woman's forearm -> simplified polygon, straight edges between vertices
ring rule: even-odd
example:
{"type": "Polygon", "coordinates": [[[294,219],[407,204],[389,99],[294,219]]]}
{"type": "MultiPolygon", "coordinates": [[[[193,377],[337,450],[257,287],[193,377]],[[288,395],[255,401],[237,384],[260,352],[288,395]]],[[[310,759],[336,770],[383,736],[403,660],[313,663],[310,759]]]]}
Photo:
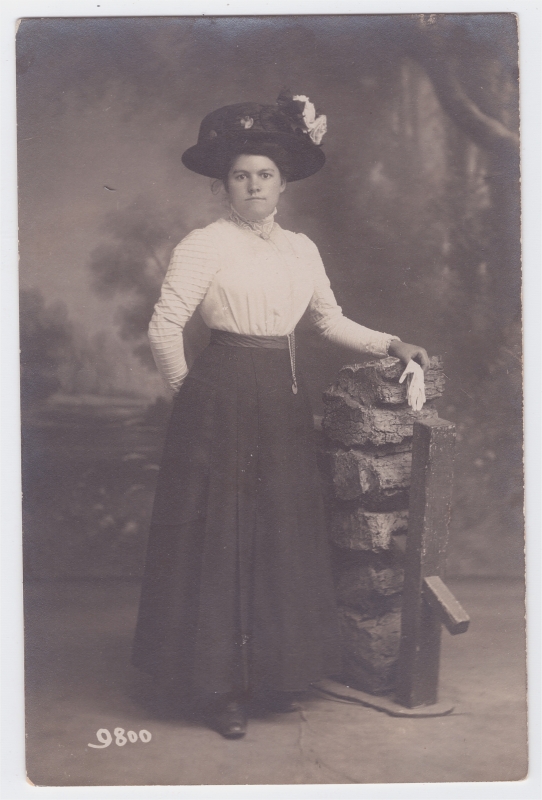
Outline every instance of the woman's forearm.
{"type": "Polygon", "coordinates": [[[391,342],[395,339],[392,335],[370,329],[353,321],[339,313],[330,318],[320,321],[317,326],[324,337],[333,343],[380,358],[387,357],[391,342]]]}
{"type": "Polygon", "coordinates": [[[155,362],[161,375],[173,391],[178,391],[188,372],[183,345],[183,331],[186,324],[204,297],[218,266],[218,257],[216,249],[204,229],[197,229],[188,235],[174,250],[162,288],[160,299],[156,305],[149,327],[148,334],[155,362]]]}
{"type": "Polygon", "coordinates": [[[183,328],[178,325],[173,324],[161,317],[159,311],[155,311],[150,323],[148,335],[154,359],[160,374],[169,387],[175,392],[179,389],[188,372],[183,345],[183,328]]]}

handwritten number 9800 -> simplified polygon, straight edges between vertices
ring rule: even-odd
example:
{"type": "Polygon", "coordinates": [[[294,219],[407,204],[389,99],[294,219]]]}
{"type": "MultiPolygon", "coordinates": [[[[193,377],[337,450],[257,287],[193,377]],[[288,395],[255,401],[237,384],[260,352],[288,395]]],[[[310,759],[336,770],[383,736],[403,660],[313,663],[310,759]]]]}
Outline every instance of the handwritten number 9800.
{"type": "MultiPolygon", "coordinates": [[[[145,729],[139,730],[139,735],[134,731],[130,730],[125,733],[125,729],[118,727],[114,729],[113,734],[115,737],[115,744],[118,746],[124,746],[127,742],[134,743],[139,740],[144,743],[150,742],[152,737],[151,733],[145,729]]],[[[95,749],[104,749],[111,745],[113,739],[109,729],[100,728],[96,733],[96,737],[100,744],[96,744],[88,743],[88,746],[95,749]]]]}

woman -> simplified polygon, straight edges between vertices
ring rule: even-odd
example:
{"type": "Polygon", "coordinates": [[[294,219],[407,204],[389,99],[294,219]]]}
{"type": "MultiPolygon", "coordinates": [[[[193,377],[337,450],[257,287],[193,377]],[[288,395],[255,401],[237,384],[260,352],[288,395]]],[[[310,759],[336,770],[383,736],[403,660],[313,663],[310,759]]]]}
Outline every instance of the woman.
{"type": "Polygon", "coordinates": [[[294,710],[296,694],[305,691],[312,682],[340,672],[337,620],[313,441],[313,420],[306,387],[296,368],[294,328],[307,308],[316,327],[328,339],[380,358],[391,354],[407,362],[414,357],[426,369],[427,353],[390,335],[373,331],[343,317],[334,297],[316,246],[306,236],[281,229],[274,221],[275,208],[288,181],[304,179],[322,168],[325,158],[319,145],[325,129],[325,118],[316,116],[307,98],[282,94],[274,107],[249,103],[223,107],[203,119],[197,144],[183,154],[183,164],[199,174],[222,180],[231,204],[230,216],[189,234],[175,249],[148,332],[158,368],[176,394],[157,488],[134,649],[134,663],[180,693],[200,697],[210,711],[212,726],[227,738],[240,738],[246,731],[245,702],[250,694],[274,712],[294,710]],[[183,328],[197,307],[211,331],[211,342],[188,372],[183,351],[183,328]]]}

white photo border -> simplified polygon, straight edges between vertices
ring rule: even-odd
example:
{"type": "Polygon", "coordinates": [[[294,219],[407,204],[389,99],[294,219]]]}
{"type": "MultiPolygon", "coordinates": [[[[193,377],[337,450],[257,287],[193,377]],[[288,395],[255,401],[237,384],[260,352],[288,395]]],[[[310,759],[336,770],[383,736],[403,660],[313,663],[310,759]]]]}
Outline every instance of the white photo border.
{"type": "Polygon", "coordinates": [[[542,335],[540,321],[542,308],[540,220],[541,214],[541,5],[533,0],[509,2],[460,0],[414,2],[407,0],[367,0],[363,2],[318,0],[206,0],[108,0],[3,0],[0,10],[1,30],[1,157],[2,263],[1,271],[2,389],[0,394],[2,411],[2,586],[2,797],[8,800],[39,797],[54,800],[100,800],[170,798],[273,798],[278,791],[286,798],[359,798],[378,800],[411,799],[530,800],[541,796],[540,666],[541,550],[541,431],[540,416],[542,335]],[[32,17],[122,17],[339,14],[487,13],[514,12],[519,17],[521,97],[523,295],[524,317],[527,551],[529,674],[529,778],[520,782],[276,786],[34,787],[26,781],[24,762],[24,735],[21,517],[20,506],[20,438],[18,380],[18,337],[17,198],[15,102],[15,36],[17,19],[32,17]]]}

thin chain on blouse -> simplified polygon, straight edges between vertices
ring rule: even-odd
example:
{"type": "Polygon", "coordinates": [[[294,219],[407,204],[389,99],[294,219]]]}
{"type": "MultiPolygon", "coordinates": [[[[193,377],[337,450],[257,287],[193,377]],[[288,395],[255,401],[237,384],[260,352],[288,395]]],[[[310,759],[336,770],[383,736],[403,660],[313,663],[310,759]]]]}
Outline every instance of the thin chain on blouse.
{"type": "Polygon", "coordinates": [[[295,330],[288,335],[288,343],[292,376],[292,392],[296,395],[298,391],[296,373],[296,363],[295,340],[295,330]]]}

